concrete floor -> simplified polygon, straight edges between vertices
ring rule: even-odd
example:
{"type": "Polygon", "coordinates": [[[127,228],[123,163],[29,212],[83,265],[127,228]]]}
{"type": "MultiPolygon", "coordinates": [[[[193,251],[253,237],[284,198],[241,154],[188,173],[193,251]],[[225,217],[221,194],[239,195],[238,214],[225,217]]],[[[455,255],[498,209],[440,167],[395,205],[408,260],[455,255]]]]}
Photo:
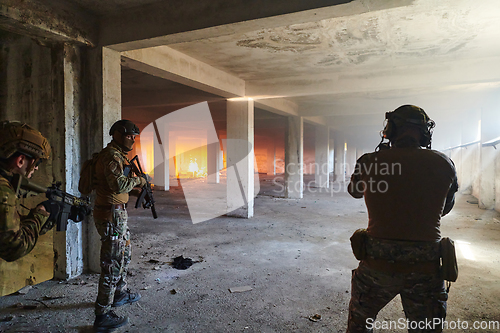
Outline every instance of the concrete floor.
{"type": "MultiPolygon", "coordinates": [[[[271,176],[261,176],[261,191],[255,202],[255,217],[249,220],[223,217],[192,225],[181,187],[174,187],[168,192],[156,192],[159,219],[153,220],[148,210],[129,209],[133,248],[129,282],[131,288],[143,294],[140,302],[118,308],[116,313],[130,316],[130,323],[116,332],[342,332],[346,330],[347,310],[350,294],[350,276],[357,263],[350,250],[349,237],[355,229],[366,226],[367,215],[363,200],[354,200],[337,185],[327,192],[311,187],[306,188],[303,200],[286,200],[271,176]],[[180,255],[199,261],[187,270],[177,270],[167,264],[180,255]],[[253,290],[231,294],[229,288],[249,286],[253,290]],[[322,318],[315,322],[308,318],[317,314],[322,318]]],[[[473,197],[461,194],[454,209],[442,222],[443,235],[465,242],[458,245],[459,280],[451,287],[447,320],[467,322],[470,330],[459,329],[446,331],[470,331],[474,321],[500,321],[500,262],[500,213],[478,209],[477,205],[468,203],[473,197]],[[468,245],[473,258],[464,257],[464,245],[468,245]]],[[[98,274],[86,274],[69,281],[48,281],[35,286],[25,295],[11,295],[0,298],[0,332],[92,332],[93,306],[97,290],[98,274]]],[[[397,297],[381,311],[378,320],[397,320],[404,317],[397,297]]],[[[494,329],[484,329],[479,332],[498,332],[494,329]]],[[[305,176],[306,184],[314,178],[305,176]]],[[[399,330],[384,330],[391,333],[399,330]]]]}

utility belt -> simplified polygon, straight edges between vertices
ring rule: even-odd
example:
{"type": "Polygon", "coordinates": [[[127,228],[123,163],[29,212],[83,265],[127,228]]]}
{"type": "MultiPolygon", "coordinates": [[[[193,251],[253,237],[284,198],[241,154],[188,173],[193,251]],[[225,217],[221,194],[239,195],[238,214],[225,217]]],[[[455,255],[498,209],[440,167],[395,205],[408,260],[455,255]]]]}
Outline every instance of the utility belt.
{"type": "Polygon", "coordinates": [[[127,206],[127,204],[125,203],[123,204],[118,204],[100,205],[95,205],[95,207],[93,208],[103,211],[121,210],[125,210],[127,206]]]}
{"type": "Polygon", "coordinates": [[[409,273],[440,274],[443,279],[452,282],[456,281],[458,273],[454,243],[451,239],[444,237],[440,241],[432,242],[388,240],[375,238],[368,235],[366,229],[357,229],[350,239],[353,252],[356,258],[371,268],[377,270],[389,273],[409,273]]]}

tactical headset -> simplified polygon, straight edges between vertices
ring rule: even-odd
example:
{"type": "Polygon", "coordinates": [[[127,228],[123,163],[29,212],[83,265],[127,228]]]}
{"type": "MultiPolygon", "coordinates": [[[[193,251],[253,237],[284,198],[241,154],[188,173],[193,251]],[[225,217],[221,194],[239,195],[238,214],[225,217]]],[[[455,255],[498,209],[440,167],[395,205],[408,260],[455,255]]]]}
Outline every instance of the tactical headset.
{"type": "Polygon", "coordinates": [[[397,130],[403,126],[408,124],[417,126],[421,130],[421,134],[420,146],[431,149],[432,130],[435,126],[434,121],[430,119],[423,109],[413,105],[404,105],[391,112],[386,112],[385,117],[387,122],[382,132],[383,140],[384,138],[392,142],[398,136],[397,130]]]}

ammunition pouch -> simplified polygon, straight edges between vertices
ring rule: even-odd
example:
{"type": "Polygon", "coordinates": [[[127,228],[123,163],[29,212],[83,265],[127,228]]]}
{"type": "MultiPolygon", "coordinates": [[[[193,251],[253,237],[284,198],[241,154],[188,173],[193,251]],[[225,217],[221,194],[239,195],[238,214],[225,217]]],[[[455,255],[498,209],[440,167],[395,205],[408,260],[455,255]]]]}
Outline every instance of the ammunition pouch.
{"type": "Polygon", "coordinates": [[[455,282],[458,277],[458,266],[456,258],[456,254],[455,250],[454,241],[447,237],[443,237],[440,242],[440,247],[441,265],[440,274],[442,279],[451,282],[455,282]]]}
{"type": "Polygon", "coordinates": [[[368,235],[366,229],[360,228],[362,229],[357,229],[350,238],[351,246],[354,255],[357,260],[365,260],[367,256],[366,247],[366,243],[368,235]]]}

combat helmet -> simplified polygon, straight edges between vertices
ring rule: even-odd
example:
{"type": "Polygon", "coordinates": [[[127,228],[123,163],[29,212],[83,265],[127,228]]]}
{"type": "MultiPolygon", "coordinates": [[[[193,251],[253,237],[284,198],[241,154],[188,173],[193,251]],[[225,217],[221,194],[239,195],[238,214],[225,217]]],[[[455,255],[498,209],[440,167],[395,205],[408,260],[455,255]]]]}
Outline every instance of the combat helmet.
{"type": "Polygon", "coordinates": [[[41,133],[25,123],[22,123],[18,121],[0,121],[0,159],[7,159],[14,155],[17,152],[27,156],[36,160],[47,160],[50,156],[51,150],[49,142],[41,133]]]}
{"type": "Polygon", "coordinates": [[[139,129],[132,121],[125,119],[124,119],[116,121],[111,127],[110,130],[109,135],[113,135],[115,131],[117,131],[123,135],[128,135],[132,134],[135,135],[139,135],[140,133],[139,129]]]}
{"type": "Polygon", "coordinates": [[[113,136],[113,140],[126,152],[131,151],[135,140],[128,139],[127,136],[130,135],[139,135],[140,133],[139,129],[132,121],[125,119],[117,121],[111,126],[109,134],[113,136]]]}

